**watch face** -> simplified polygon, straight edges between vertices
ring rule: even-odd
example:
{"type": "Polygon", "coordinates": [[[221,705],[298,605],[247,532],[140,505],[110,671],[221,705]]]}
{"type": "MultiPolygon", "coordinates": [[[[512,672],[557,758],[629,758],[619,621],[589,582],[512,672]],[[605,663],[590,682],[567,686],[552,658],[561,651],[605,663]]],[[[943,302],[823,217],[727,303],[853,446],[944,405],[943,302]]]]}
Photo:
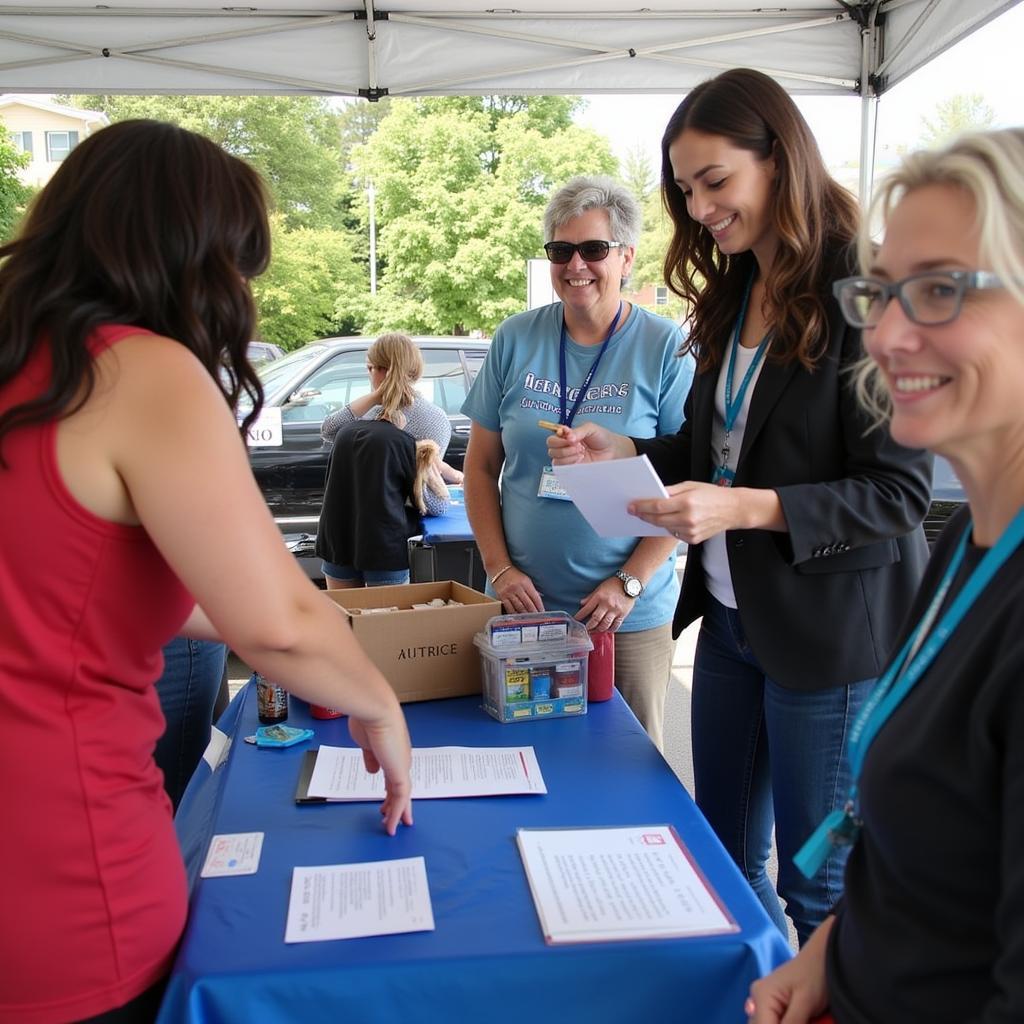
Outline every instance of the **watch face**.
{"type": "Polygon", "coordinates": [[[634,577],[629,577],[624,583],[625,592],[629,597],[634,598],[638,597],[641,593],[643,588],[639,580],[634,577]]]}

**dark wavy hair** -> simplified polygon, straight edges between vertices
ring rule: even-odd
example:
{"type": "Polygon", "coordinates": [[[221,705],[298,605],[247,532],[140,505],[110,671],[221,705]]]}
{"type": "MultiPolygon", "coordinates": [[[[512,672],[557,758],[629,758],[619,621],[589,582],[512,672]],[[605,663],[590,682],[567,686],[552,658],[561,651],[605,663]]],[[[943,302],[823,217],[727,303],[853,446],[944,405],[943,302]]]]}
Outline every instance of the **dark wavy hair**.
{"type": "Polygon", "coordinates": [[[20,373],[39,345],[49,346],[52,365],[49,386],[35,398],[0,414],[0,439],[19,426],[60,418],[81,409],[95,385],[95,368],[85,341],[98,325],[113,323],[142,327],[180,342],[199,358],[233,409],[244,392],[254,403],[242,429],[250,424],[262,406],[262,387],[245,354],[254,333],[257,314],[247,281],[265,270],[271,252],[265,190],[257,172],[204,137],[166,123],[133,119],[102,129],[74,149],[35,200],[16,239],[0,248],[0,389],[20,373]]]}
{"type": "Polygon", "coordinates": [[[673,223],[673,235],[665,258],[664,273],[667,285],[691,307],[691,328],[685,350],[695,352],[701,371],[719,366],[755,260],[752,252],[724,255],[708,232],[687,213],[685,197],[675,181],[668,150],[682,132],[689,129],[721,137],[762,159],[775,158],[777,173],[770,217],[779,245],[764,287],[767,317],[775,336],[769,357],[784,363],[796,360],[811,370],[827,344],[826,298],[838,250],[851,250],[861,220],[855,198],[829,176],[810,128],[789,95],[772,78],[751,69],[732,69],[696,86],[671,116],[662,139],[662,199],[673,223]]]}

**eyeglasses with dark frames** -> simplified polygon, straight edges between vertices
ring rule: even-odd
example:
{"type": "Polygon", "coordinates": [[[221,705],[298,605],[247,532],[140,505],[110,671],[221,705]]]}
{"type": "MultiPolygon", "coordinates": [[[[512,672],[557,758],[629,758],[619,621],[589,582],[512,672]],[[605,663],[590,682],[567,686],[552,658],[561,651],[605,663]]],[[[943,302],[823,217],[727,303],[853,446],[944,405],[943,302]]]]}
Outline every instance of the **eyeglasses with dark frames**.
{"type": "Polygon", "coordinates": [[[546,243],[544,247],[548,260],[552,263],[560,265],[567,264],[571,260],[574,253],[578,252],[583,260],[587,262],[599,262],[606,259],[611,248],[623,247],[625,243],[617,241],[595,240],[572,243],[561,241],[553,241],[546,243]]]}
{"type": "Polygon", "coordinates": [[[1002,288],[1004,284],[996,274],[986,271],[932,271],[915,274],[895,282],[888,282],[869,277],[851,277],[834,282],[833,291],[845,319],[851,326],[864,330],[875,329],[891,299],[896,298],[907,318],[920,326],[938,326],[949,323],[958,318],[966,291],[1002,288]]]}

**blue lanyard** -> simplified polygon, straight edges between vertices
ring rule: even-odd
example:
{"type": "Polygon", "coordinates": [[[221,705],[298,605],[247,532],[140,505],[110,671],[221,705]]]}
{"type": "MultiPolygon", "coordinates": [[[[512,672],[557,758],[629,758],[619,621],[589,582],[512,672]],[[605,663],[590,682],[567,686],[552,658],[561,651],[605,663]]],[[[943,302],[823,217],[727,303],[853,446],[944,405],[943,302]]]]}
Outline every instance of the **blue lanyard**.
{"type": "Polygon", "coordinates": [[[609,328],[598,354],[586,375],[571,411],[567,414],[567,341],[565,320],[563,311],[560,339],[560,395],[559,393],[561,413],[559,423],[571,426],[607,346],[618,325],[623,309],[623,304],[620,300],[617,312],[609,328]]]}
{"type": "Polygon", "coordinates": [[[742,380],[734,401],[733,396],[733,382],[736,358],[754,279],[754,274],[750,275],[744,292],[738,316],[733,331],[726,377],[724,398],[725,414],[724,418],[725,436],[723,443],[721,465],[726,468],[730,452],[729,439],[745,397],[748,388],[765,353],[770,336],[768,331],[762,339],[742,380]]]}
{"type": "Polygon", "coordinates": [[[887,670],[879,680],[854,722],[850,738],[850,766],[853,780],[845,808],[828,814],[793,860],[807,877],[813,877],[822,866],[833,846],[853,841],[861,825],[856,813],[859,778],[869,746],[887,720],[930,666],[947,641],[998,571],[1024,540],[1024,508],[1022,508],[972,573],[941,619],[933,626],[954,579],[962,564],[972,527],[969,523],[942,578],[929,607],[887,670]]]}

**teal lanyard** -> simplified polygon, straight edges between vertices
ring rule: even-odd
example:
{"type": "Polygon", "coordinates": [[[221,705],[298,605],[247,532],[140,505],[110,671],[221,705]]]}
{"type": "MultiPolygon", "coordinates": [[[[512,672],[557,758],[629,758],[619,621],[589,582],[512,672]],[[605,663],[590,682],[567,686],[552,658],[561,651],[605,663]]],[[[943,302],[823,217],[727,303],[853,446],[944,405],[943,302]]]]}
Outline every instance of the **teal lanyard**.
{"type": "Polygon", "coordinates": [[[725,431],[721,455],[721,469],[725,471],[731,450],[730,445],[730,436],[743,403],[748,388],[765,353],[771,332],[765,334],[742,380],[734,401],[733,396],[733,382],[736,359],[754,278],[752,273],[745,288],[738,317],[735,323],[732,339],[725,383],[724,406],[724,423],[725,431]]]}
{"type": "Polygon", "coordinates": [[[812,878],[825,863],[833,847],[854,842],[861,824],[857,814],[858,784],[867,749],[887,720],[925,672],[994,576],[1024,539],[1024,511],[1023,507],[972,573],[937,624],[932,628],[963,561],[972,524],[968,524],[926,612],[869,696],[853,725],[850,738],[850,763],[852,782],[845,807],[828,814],[794,858],[794,862],[805,877],[812,878]]]}

